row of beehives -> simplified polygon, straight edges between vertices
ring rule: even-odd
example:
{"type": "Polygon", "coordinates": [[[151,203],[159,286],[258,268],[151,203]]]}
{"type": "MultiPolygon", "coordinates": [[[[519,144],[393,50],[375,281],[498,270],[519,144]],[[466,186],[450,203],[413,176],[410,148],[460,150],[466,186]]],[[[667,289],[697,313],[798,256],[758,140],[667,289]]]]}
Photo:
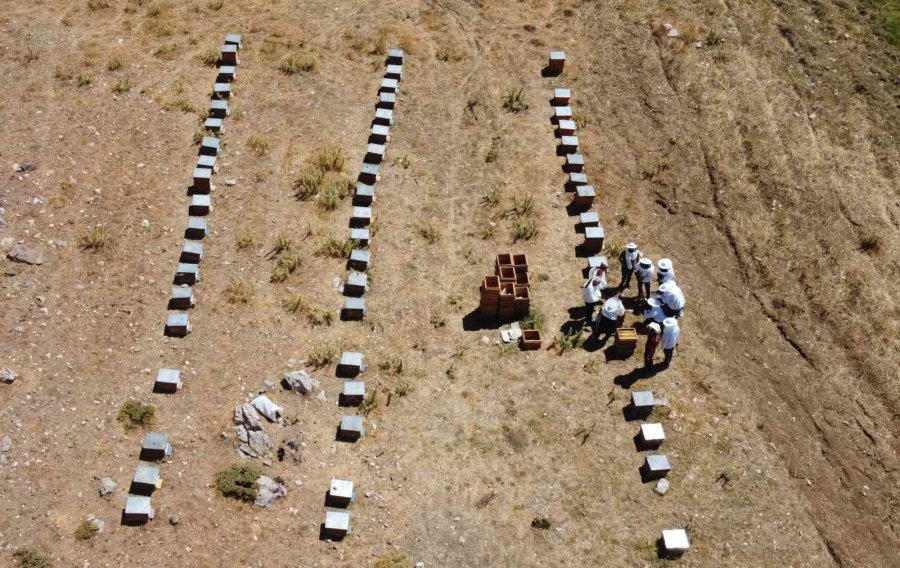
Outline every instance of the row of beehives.
{"type": "Polygon", "coordinates": [[[385,74],[380,85],[376,105],[375,116],[372,122],[366,151],[357,181],[353,201],[353,209],[349,225],[350,238],[356,245],[346,265],[351,270],[343,287],[343,292],[346,297],[344,306],[341,313],[342,319],[362,319],[366,312],[365,301],[362,297],[368,288],[368,278],[366,272],[371,264],[371,253],[368,249],[371,241],[370,226],[373,218],[372,205],[375,198],[375,185],[380,179],[380,166],[385,157],[387,144],[390,139],[390,128],[394,123],[394,111],[400,91],[400,82],[403,78],[403,67],[405,55],[402,49],[393,48],[388,50],[385,74]]]}
{"type": "MultiPolygon", "coordinates": [[[[559,139],[559,153],[565,157],[563,168],[567,175],[566,190],[574,193],[569,208],[579,212],[579,223],[584,233],[584,241],[580,247],[590,255],[587,269],[609,264],[604,256],[599,255],[603,248],[605,233],[597,212],[591,210],[597,193],[584,172],[584,159],[580,151],[580,142],[576,134],[577,127],[571,106],[571,90],[566,88],[555,88],[551,102],[553,109],[552,121],[556,126],[556,135],[559,139]]],[[[663,529],[660,544],[661,553],[670,558],[677,558],[689,549],[689,541],[685,529],[663,529]]],[[[666,455],[647,455],[641,469],[642,478],[646,481],[665,478],[672,469],[666,455]]],[[[657,449],[665,438],[663,427],[658,423],[644,423],[641,427],[636,439],[640,451],[657,449]]],[[[658,403],[651,391],[632,392],[632,400],[627,410],[636,418],[647,418],[658,403]]],[[[566,59],[564,51],[550,52],[548,68],[549,74],[559,75],[563,72],[566,59]]],[[[636,343],[636,334],[631,340],[636,343]]]]}
{"type": "MultiPolygon", "coordinates": [[[[174,280],[176,286],[169,301],[169,309],[186,309],[195,305],[191,285],[199,281],[199,263],[203,257],[202,239],[207,233],[205,216],[211,211],[210,193],[211,189],[210,181],[213,171],[217,170],[216,163],[220,142],[217,137],[204,137],[194,171],[194,182],[191,189],[192,201],[189,210],[189,222],[185,234],[185,242],[174,280]]],[[[223,129],[222,119],[229,114],[228,101],[236,74],[237,52],[241,46],[241,37],[237,34],[226,34],[224,41],[208,117],[203,126],[212,132],[221,133],[223,129]]],[[[151,503],[151,497],[154,491],[163,485],[159,467],[154,465],[138,464],[130,486],[122,518],[123,522],[131,524],[145,523],[155,517],[155,511],[151,503]]],[[[143,461],[160,461],[171,455],[172,449],[166,434],[151,432],[145,436],[139,457],[143,461]]],[[[154,393],[172,393],[182,389],[181,371],[173,369],[160,369],[153,388],[154,393]]],[[[169,313],[165,331],[166,336],[184,336],[191,330],[186,311],[169,313]]]]}
{"type": "Polygon", "coordinates": [[[192,329],[187,310],[196,305],[192,286],[200,281],[200,263],[204,257],[202,240],[210,233],[206,217],[212,209],[211,194],[213,187],[211,182],[213,174],[218,171],[217,159],[221,148],[221,136],[224,132],[224,119],[229,113],[229,102],[232,90],[231,85],[236,79],[237,53],[241,46],[241,36],[237,34],[226,34],[222,48],[218,71],[207,117],[204,122],[204,129],[215,136],[203,136],[193,174],[193,183],[189,190],[191,201],[188,210],[188,224],[184,234],[185,239],[174,278],[174,284],[168,304],[169,312],[167,318],[164,334],[171,337],[185,337],[192,329]]]}
{"type": "MultiPolygon", "coordinates": [[[[323,539],[341,540],[351,532],[351,514],[345,509],[356,499],[352,481],[333,479],[330,490],[326,498],[326,513],[321,535],[323,539]]],[[[344,382],[338,402],[341,407],[357,407],[363,403],[366,392],[365,382],[357,379],[366,368],[363,354],[358,352],[343,352],[336,368],[336,376],[344,382]]],[[[357,415],[342,415],[336,437],[340,441],[353,443],[366,435],[364,418],[357,415]]]]}

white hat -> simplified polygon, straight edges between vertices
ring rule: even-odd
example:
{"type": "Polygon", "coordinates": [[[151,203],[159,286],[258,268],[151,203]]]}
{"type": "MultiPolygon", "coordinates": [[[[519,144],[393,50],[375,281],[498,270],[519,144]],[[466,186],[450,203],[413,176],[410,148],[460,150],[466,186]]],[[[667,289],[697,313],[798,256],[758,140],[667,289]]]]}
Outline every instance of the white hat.
{"type": "Polygon", "coordinates": [[[663,320],[663,325],[665,328],[669,328],[676,327],[678,326],[676,318],[668,317],[663,320]]]}
{"type": "Polygon", "coordinates": [[[674,282],[670,280],[670,281],[665,282],[660,285],[659,290],[660,292],[665,294],[671,292],[675,286],[674,282]]]}
{"type": "Polygon", "coordinates": [[[649,298],[647,301],[648,306],[650,306],[650,308],[657,308],[661,307],[661,301],[655,298],[649,298]]]}
{"type": "Polygon", "coordinates": [[[660,328],[658,323],[654,322],[650,323],[647,327],[648,330],[653,330],[656,334],[660,334],[661,332],[660,328]]]}
{"type": "Polygon", "coordinates": [[[658,261],[658,269],[661,271],[668,271],[672,269],[673,265],[671,260],[667,258],[663,258],[658,261]]]}
{"type": "Polygon", "coordinates": [[[629,251],[633,251],[637,249],[637,245],[635,243],[631,242],[626,245],[626,247],[629,251]]]}
{"type": "Polygon", "coordinates": [[[604,304],[604,308],[608,311],[614,311],[618,309],[622,304],[621,300],[617,296],[613,296],[606,300],[604,304]]]}
{"type": "Polygon", "coordinates": [[[648,268],[652,267],[653,263],[651,259],[647,257],[642,257],[638,264],[644,268],[648,268]]]}

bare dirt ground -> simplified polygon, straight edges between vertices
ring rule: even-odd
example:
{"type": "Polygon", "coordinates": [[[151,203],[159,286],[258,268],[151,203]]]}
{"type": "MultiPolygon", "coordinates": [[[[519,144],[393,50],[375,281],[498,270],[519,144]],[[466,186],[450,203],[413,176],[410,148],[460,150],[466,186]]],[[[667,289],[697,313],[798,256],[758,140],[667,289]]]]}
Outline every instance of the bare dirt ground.
{"type": "Polygon", "coordinates": [[[0,386],[0,431],[13,441],[0,466],[0,564],[13,566],[12,551],[35,544],[64,566],[368,566],[395,553],[430,566],[651,566],[658,563],[652,546],[662,528],[686,526],[693,542],[685,566],[896,566],[900,507],[897,239],[900,231],[897,52],[874,34],[868,5],[855,2],[562,2],[472,3],[459,1],[351,2],[226,1],[222,2],[79,2],[4,2],[0,14],[0,206],[6,210],[0,236],[44,251],[40,267],[0,260],[0,365],[20,373],[16,383],[0,386]],[[570,86],[588,172],[613,249],[633,239],[653,258],[672,257],[688,300],[680,350],[671,370],[633,382],[638,359],[606,363],[601,350],[523,352],[494,344],[495,329],[463,329],[496,252],[525,252],[535,276],[531,300],[544,316],[545,344],[579,314],[583,266],[549,116],[552,87],[570,86]],[[350,175],[361,162],[383,64],[378,35],[408,51],[406,74],[375,206],[377,222],[366,322],[313,327],[281,306],[292,292],[335,315],[343,302],[332,281],[345,275],[343,262],[314,255],[321,238],[346,232],[350,200],[331,213],[292,197],[291,183],[322,147],[342,147],[350,175]],[[285,479],[289,496],[267,511],[223,498],[213,488],[214,473],[237,460],[230,435],[232,409],[324,345],[366,353],[368,387],[409,393],[387,397],[368,415],[370,435],[354,445],[333,442],[340,411],[333,365],[316,371],[328,400],[274,393],[296,424],[267,428],[274,441],[302,440],[302,463],[274,461],[270,474],[285,479]],[[162,338],[166,304],[185,226],[195,136],[216,72],[200,58],[230,30],[245,38],[222,157],[191,335],[182,341],[162,338]],[[114,417],[128,398],[152,403],[176,450],[153,499],[159,517],[145,528],[122,527],[119,519],[143,432],[125,433],[114,417]],[[672,489],[661,498],[637,474],[643,459],[631,442],[638,426],[621,415],[632,389],[650,388],[671,403],[660,417],[667,430],[672,489]],[[339,545],[318,540],[324,493],[332,476],[356,481],[353,534],[339,545]],[[281,231],[291,234],[304,264],[283,283],[269,283],[271,239],[281,231]],[[504,210],[528,194],[535,198],[538,236],[513,244],[504,210]],[[150,393],[159,367],[181,367],[187,386],[175,396],[150,393]],[[97,224],[110,229],[110,243],[99,253],[79,249],[79,240],[97,224]],[[72,537],[79,520],[92,513],[107,521],[104,532],[85,542],[72,537]],[[540,76],[550,49],[565,49],[570,60],[562,78],[540,76]],[[278,66],[292,53],[315,56],[316,70],[288,76],[278,66]],[[225,287],[237,277],[255,290],[248,304],[228,304],[225,287]],[[521,84],[529,107],[518,114],[501,109],[503,95],[521,84]],[[120,489],[106,500],[97,494],[100,476],[112,476],[120,489]],[[378,368],[392,356],[404,359],[399,374],[378,368]],[[496,186],[504,197],[495,208],[481,198],[496,186]],[[536,514],[551,519],[550,531],[529,527],[536,514]],[[657,33],[664,21],[682,31],[677,39],[657,33]],[[432,245],[419,235],[426,225],[441,232],[432,245]],[[14,173],[13,164],[30,160],[37,170],[14,173]],[[249,232],[256,244],[241,250],[235,242],[249,232]]]}

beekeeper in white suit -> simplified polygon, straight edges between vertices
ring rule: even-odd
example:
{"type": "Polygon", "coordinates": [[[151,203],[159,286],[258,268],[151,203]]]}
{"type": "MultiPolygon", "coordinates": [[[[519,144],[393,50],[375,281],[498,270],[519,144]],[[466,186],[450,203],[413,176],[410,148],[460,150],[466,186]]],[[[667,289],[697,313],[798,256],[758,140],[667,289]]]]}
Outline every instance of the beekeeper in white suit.
{"type": "Polygon", "coordinates": [[[605,301],[601,310],[601,314],[596,326],[595,333],[598,336],[603,334],[607,340],[613,334],[619,326],[625,314],[625,309],[624,305],[618,296],[613,296],[605,301]]]}
{"type": "Polygon", "coordinates": [[[660,286],[658,293],[664,313],[669,317],[679,318],[682,316],[686,301],[683,293],[679,286],[673,281],[669,281],[660,286]]]}
{"type": "Polygon", "coordinates": [[[586,281],[583,286],[583,299],[585,304],[586,318],[586,325],[592,326],[593,322],[595,308],[602,300],[602,292],[607,288],[607,278],[608,264],[602,264],[602,265],[592,268],[586,281]]]}
{"type": "Polygon", "coordinates": [[[673,263],[669,258],[661,258],[657,264],[657,279],[659,284],[661,285],[666,282],[673,281],[675,277],[675,273],[673,263]]]}
{"type": "Polygon", "coordinates": [[[667,316],[665,314],[662,309],[662,305],[659,299],[655,298],[649,298],[647,301],[647,308],[644,310],[643,315],[647,324],[652,323],[657,323],[661,324],[667,316]]]}
{"type": "Polygon", "coordinates": [[[674,351],[678,343],[680,334],[680,328],[678,322],[675,318],[670,317],[663,320],[663,327],[661,344],[664,354],[664,358],[663,367],[669,367],[671,363],[674,351]]]}
{"type": "Polygon", "coordinates": [[[622,277],[618,289],[621,291],[630,287],[631,280],[642,254],[635,243],[632,242],[627,244],[624,250],[620,253],[619,258],[622,277]]]}
{"type": "Polygon", "coordinates": [[[655,272],[653,262],[649,257],[643,257],[638,262],[635,272],[637,277],[638,293],[638,299],[645,297],[650,298],[650,290],[653,278],[655,272]],[[644,290],[646,290],[646,295],[644,295],[644,290]]]}

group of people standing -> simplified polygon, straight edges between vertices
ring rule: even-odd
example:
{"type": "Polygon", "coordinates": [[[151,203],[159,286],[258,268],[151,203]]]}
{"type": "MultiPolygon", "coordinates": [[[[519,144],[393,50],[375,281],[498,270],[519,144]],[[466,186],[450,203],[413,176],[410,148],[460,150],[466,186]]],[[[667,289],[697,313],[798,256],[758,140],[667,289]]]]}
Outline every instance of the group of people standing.
{"type": "Polygon", "coordinates": [[[609,266],[605,259],[597,266],[591,269],[583,286],[583,296],[586,312],[586,324],[591,327],[593,337],[604,336],[604,343],[622,324],[626,309],[619,295],[622,291],[629,289],[633,278],[637,280],[639,308],[645,319],[643,325],[647,335],[644,360],[646,369],[652,369],[656,349],[661,346],[664,356],[663,368],[669,367],[680,336],[679,320],[683,313],[686,302],[684,294],[676,282],[673,262],[667,258],[660,259],[655,266],[652,260],[641,252],[635,243],[629,243],[620,254],[621,280],[613,294],[609,296],[607,281],[609,266]],[[599,317],[595,320],[594,314],[598,305],[602,306],[599,317]],[[657,290],[651,293],[654,277],[657,283],[657,290]]]}

